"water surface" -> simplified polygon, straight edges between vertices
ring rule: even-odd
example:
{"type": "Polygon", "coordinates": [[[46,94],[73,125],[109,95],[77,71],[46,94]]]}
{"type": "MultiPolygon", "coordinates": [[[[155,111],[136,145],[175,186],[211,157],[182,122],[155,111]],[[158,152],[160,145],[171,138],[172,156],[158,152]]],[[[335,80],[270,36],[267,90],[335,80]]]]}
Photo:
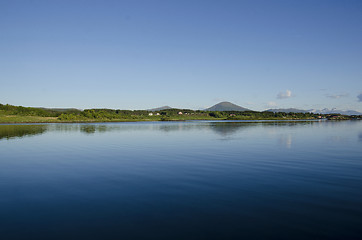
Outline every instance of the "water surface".
{"type": "Polygon", "coordinates": [[[362,121],[333,122],[329,121],[285,122],[280,121],[258,122],[193,122],[114,123],[84,124],[46,124],[0,125],[0,239],[242,239],[362,239],[362,212],[362,121]]]}

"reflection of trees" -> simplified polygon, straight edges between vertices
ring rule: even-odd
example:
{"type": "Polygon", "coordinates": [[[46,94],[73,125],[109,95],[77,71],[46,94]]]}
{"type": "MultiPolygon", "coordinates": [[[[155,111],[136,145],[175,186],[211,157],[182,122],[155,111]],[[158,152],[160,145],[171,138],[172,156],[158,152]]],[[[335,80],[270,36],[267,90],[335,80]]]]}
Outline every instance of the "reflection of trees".
{"type": "Polygon", "coordinates": [[[31,136],[41,134],[47,131],[47,125],[0,125],[0,140],[3,139],[10,139],[18,137],[21,138],[27,136],[31,136]]]}
{"type": "Polygon", "coordinates": [[[96,129],[95,125],[81,125],[80,130],[80,131],[85,133],[92,134],[96,132],[96,129]]]}
{"type": "Polygon", "coordinates": [[[103,125],[92,125],[89,124],[85,125],[80,125],[80,131],[88,134],[92,134],[98,132],[107,132],[117,130],[119,129],[119,127],[103,125]]]}
{"type": "Polygon", "coordinates": [[[257,123],[253,123],[231,122],[212,122],[214,123],[210,123],[209,128],[214,132],[217,134],[222,136],[225,137],[233,134],[240,130],[247,128],[254,127],[258,124],[257,123]]]}
{"type": "Polygon", "coordinates": [[[94,124],[86,124],[80,123],[82,124],[76,123],[65,123],[63,124],[50,124],[48,128],[49,131],[71,132],[79,132],[79,131],[84,133],[91,134],[98,132],[108,132],[116,130],[119,130],[121,127],[121,125],[117,125],[99,124],[98,123],[94,124]]]}
{"type": "Polygon", "coordinates": [[[82,132],[88,134],[92,134],[98,132],[103,133],[107,132],[118,131],[122,130],[122,129],[121,125],[111,125],[105,124],[107,125],[95,124],[84,124],[86,125],[80,124],[82,125],[78,125],[76,129],[73,130],[82,132]]]}
{"type": "Polygon", "coordinates": [[[250,121],[246,122],[246,121],[235,122],[227,121],[229,122],[224,121],[226,122],[210,122],[209,124],[209,128],[217,134],[218,134],[224,137],[231,135],[235,133],[240,130],[253,127],[267,127],[265,128],[274,127],[289,127],[302,126],[311,125],[317,122],[309,121],[250,121]]]}
{"type": "Polygon", "coordinates": [[[238,122],[232,121],[222,121],[218,122],[157,122],[149,123],[145,122],[135,123],[121,123],[101,124],[97,123],[93,124],[62,124],[54,127],[58,131],[79,131],[88,134],[111,132],[120,131],[158,131],[167,132],[186,131],[190,131],[204,129],[211,130],[215,133],[224,137],[231,135],[235,133],[240,130],[248,128],[261,126],[264,127],[294,126],[299,125],[313,124],[313,122],[291,121],[272,121],[264,122],[258,121],[248,122],[242,121],[238,122]]]}
{"type": "Polygon", "coordinates": [[[275,121],[271,120],[272,121],[265,121],[256,122],[264,127],[268,127],[272,126],[277,127],[285,127],[306,126],[310,126],[316,123],[320,123],[316,121],[312,121],[306,120],[308,121],[302,120],[286,121],[278,120],[280,121],[276,120],[275,121]]]}
{"type": "Polygon", "coordinates": [[[53,124],[49,125],[49,130],[52,131],[68,132],[77,131],[79,130],[79,124],[53,124]]]}
{"type": "Polygon", "coordinates": [[[157,125],[157,128],[155,129],[166,132],[179,131],[183,131],[187,130],[194,129],[196,126],[192,124],[178,123],[165,123],[167,124],[163,124],[157,125]]]}
{"type": "MultiPolygon", "coordinates": [[[[42,134],[46,131],[67,132],[82,132],[88,134],[112,132],[131,131],[156,131],[167,132],[204,130],[211,131],[223,137],[229,136],[241,130],[244,130],[248,128],[263,127],[263,128],[288,127],[303,126],[307,125],[318,124],[318,122],[308,121],[230,121],[210,122],[206,121],[198,122],[154,122],[150,123],[146,122],[138,123],[108,123],[104,124],[100,123],[72,124],[50,124],[28,125],[0,125],[0,139],[6,138],[7,139],[17,137],[22,137],[28,135],[42,134]]],[[[359,135],[359,140],[362,141],[362,132],[359,135]]]]}

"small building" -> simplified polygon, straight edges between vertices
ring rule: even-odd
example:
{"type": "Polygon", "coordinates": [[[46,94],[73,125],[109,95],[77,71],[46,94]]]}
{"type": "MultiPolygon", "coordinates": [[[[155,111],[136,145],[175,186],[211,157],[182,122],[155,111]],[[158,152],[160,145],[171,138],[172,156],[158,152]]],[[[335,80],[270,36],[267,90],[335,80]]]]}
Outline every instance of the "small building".
{"type": "Polygon", "coordinates": [[[153,116],[153,113],[150,113],[147,115],[152,116],[153,116]]]}
{"type": "Polygon", "coordinates": [[[178,112],[179,116],[180,115],[184,114],[182,112],[178,112]]]}

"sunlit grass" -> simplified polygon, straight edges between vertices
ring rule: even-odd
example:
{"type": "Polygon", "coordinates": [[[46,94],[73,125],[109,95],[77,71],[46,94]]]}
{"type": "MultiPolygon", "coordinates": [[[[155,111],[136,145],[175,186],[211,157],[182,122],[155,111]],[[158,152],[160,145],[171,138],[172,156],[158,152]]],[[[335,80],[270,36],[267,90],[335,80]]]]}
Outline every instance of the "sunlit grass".
{"type": "Polygon", "coordinates": [[[32,116],[28,116],[10,115],[0,115],[0,122],[3,123],[22,123],[41,122],[58,122],[57,118],[55,117],[48,117],[32,116]]]}

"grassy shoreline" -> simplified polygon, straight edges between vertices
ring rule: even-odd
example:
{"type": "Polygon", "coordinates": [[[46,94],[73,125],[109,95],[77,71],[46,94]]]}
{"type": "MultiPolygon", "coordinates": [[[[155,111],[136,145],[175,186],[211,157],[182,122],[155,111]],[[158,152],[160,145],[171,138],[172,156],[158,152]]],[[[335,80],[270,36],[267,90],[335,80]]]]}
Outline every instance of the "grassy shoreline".
{"type": "Polygon", "coordinates": [[[313,118],[304,118],[306,119],[298,118],[242,118],[244,119],[238,118],[232,119],[228,118],[224,118],[206,117],[202,118],[198,117],[195,118],[191,117],[184,117],[180,118],[180,117],[164,119],[156,117],[152,118],[125,119],[93,119],[61,120],[56,117],[47,117],[31,116],[27,116],[10,115],[6,116],[0,116],[0,124],[5,124],[28,123],[99,123],[103,122],[107,123],[107,122],[111,123],[124,122],[146,122],[179,121],[198,121],[213,120],[217,121],[228,120],[232,121],[232,120],[236,121],[243,120],[247,121],[264,120],[272,121],[273,120],[283,120],[287,121],[300,120],[318,120],[313,118]]]}
{"type": "Polygon", "coordinates": [[[200,120],[227,120],[224,118],[217,118],[219,119],[211,118],[198,118],[180,119],[172,118],[165,120],[164,120],[157,118],[153,119],[149,118],[141,119],[94,119],[72,120],[60,120],[57,118],[44,117],[32,116],[7,116],[5,117],[0,117],[0,124],[4,124],[25,123],[89,123],[112,122],[146,122],[161,121],[159,122],[166,121],[177,121],[200,120]]]}
{"type": "Polygon", "coordinates": [[[260,120],[315,120],[323,119],[334,120],[343,120],[362,119],[362,115],[356,116],[350,116],[338,114],[329,114],[282,112],[271,112],[265,111],[261,112],[253,111],[211,111],[183,109],[167,109],[159,111],[139,110],[126,110],[104,109],[88,109],[84,110],[72,109],[46,109],[7,105],[0,104],[0,123],[4,124],[25,123],[86,123],[109,122],[136,122],[159,121],[184,121],[207,120],[247,120],[251,121],[260,120]]]}

